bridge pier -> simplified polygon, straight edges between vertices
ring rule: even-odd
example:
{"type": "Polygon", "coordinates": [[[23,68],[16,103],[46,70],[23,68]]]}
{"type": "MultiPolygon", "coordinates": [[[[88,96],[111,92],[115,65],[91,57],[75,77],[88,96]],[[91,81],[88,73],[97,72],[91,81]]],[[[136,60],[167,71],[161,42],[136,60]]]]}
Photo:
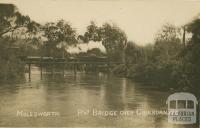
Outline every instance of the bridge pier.
{"type": "Polygon", "coordinates": [[[30,82],[31,79],[31,63],[29,63],[28,66],[28,76],[30,82]]]}
{"type": "Polygon", "coordinates": [[[102,70],[105,71],[110,72],[110,70],[114,65],[121,64],[121,62],[117,62],[103,61],[95,61],[97,60],[92,61],[80,60],[71,61],[61,60],[60,62],[58,58],[48,57],[30,57],[25,60],[26,65],[28,65],[28,79],[31,80],[31,64],[35,64],[38,66],[40,66],[40,75],[42,80],[44,76],[43,75],[44,72],[43,71],[47,64],[49,69],[50,67],[50,72],[53,77],[54,77],[56,65],[58,65],[59,69],[61,69],[60,73],[64,74],[63,75],[64,77],[65,73],[65,70],[69,69],[69,70],[75,74],[78,72],[76,71],[82,71],[87,73],[88,72],[97,72],[102,70]]]}
{"type": "Polygon", "coordinates": [[[63,65],[63,76],[65,76],[65,62],[63,65]]]}
{"type": "Polygon", "coordinates": [[[43,77],[43,66],[41,62],[40,67],[40,71],[41,81],[43,77]]]}
{"type": "Polygon", "coordinates": [[[72,65],[75,65],[73,66],[74,68],[74,72],[76,75],[77,71],[77,67],[76,63],[72,65]]]}
{"type": "Polygon", "coordinates": [[[54,59],[51,65],[51,72],[52,76],[54,76],[54,59]]]}

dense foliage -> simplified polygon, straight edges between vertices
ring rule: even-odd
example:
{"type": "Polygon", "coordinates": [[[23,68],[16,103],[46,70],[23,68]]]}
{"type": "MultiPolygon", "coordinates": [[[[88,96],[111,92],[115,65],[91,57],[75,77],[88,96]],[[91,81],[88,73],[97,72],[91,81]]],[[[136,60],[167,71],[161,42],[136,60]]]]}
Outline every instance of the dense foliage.
{"type": "Polygon", "coordinates": [[[102,41],[102,43],[104,46],[106,50],[109,61],[123,61],[124,55],[124,49],[126,45],[127,41],[127,39],[126,35],[120,28],[115,25],[107,23],[105,23],[101,26],[98,26],[92,21],[90,25],[87,27],[87,31],[85,33],[83,37],[82,35],[82,39],[87,42],[92,40],[93,41],[102,41]]]}
{"type": "Polygon", "coordinates": [[[22,79],[24,76],[24,64],[22,63],[18,57],[21,51],[18,49],[14,47],[10,47],[14,41],[9,39],[0,39],[0,80],[6,81],[15,80],[22,80],[22,79]]]}
{"type": "Polygon", "coordinates": [[[165,24],[160,30],[155,37],[155,41],[151,44],[143,46],[140,46],[131,41],[127,41],[126,34],[116,25],[108,23],[98,26],[93,21],[87,26],[86,31],[83,35],[77,35],[76,31],[71,24],[63,20],[60,20],[56,22],[49,22],[44,25],[42,25],[33,21],[27,16],[22,15],[14,5],[10,4],[0,4],[0,76],[0,80],[5,79],[16,78],[23,75],[24,71],[24,66],[17,57],[22,56],[33,55],[42,56],[51,56],[59,58],[65,58],[68,56],[73,56],[73,54],[68,53],[66,49],[80,45],[80,43],[101,42],[106,49],[106,53],[104,53],[98,48],[90,49],[84,53],[80,52],[79,55],[106,56],[108,57],[110,61],[124,62],[124,64],[114,67],[113,70],[114,74],[121,76],[128,77],[137,81],[146,82],[149,84],[161,86],[163,88],[172,88],[182,90],[197,90],[200,79],[200,36],[200,19],[196,19],[184,26],[187,32],[192,34],[192,37],[186,40],[181,31],[182,28],[177,27],[171,24],[165,24]]]}
{"type": "Polygon", "coordinates": [[[117,75],[129,77],[141,82],[145,82],[148,84],[159,86],[163,88],[169,88],[179,90],[190,90],[194,92],[198,91],[198,87],[200,80],[200,53],[200,20],[197,19],[185,26],[187,28],[187,32],[192,34],[192,38],[188,39],[187,43],[181,41],[181,34],[180,29],[170,24],[165,24],[162,29],[158,33],[156,37],[154,45],[139,46],[132,42],[128,42],[125,52],[126,56],[126,65],[121,65],[117,67],[112,71],[117,75]]]}
{"type": "Polygon", "coordinates": [[[3,80],[18,79],[22,77],[23,77],[24,67],[24,65],[22,64],[17,56],[18,53],[16,52],[19,52],[15,46],[14,48],[14,39],[10,38],[3,37],[3,35],[9,32],[13,32],[13,31],[21,26],[26,25],[27,25],[27,22],[30,22],[29,17],[23,16],[18,12],[16,7],[14,5],[10,4],[0,4],[0,46],[0,80],[3,80]]]}

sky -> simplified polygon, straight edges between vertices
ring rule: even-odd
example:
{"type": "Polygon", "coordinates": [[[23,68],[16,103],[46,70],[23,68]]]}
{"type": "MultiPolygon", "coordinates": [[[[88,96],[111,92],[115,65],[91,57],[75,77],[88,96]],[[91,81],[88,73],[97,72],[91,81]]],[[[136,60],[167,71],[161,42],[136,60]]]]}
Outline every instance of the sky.
{"type": "Polygon", "coordinates": [[[149,43],[153,43],[155,35],[164,23],[171,23],[177,26],[181,26],[191,21],[198,14],[200,14],[200,0],[0,0],[0,3],[12,3],[16,5],[19,9],[19,11],[26,15],[29,15],[31,19],[43,24],[46,22],[56,21],[60,19],[63,19],[67,21],[76,29],[78,34],[83,34],[86,30],[86,28],[89,24],[91,20],[95,21],[98,26],[106,22],[115,24],[121,28],[127,34],[128,40],[134,41],[135,43],[143,45],[149,43]]]}

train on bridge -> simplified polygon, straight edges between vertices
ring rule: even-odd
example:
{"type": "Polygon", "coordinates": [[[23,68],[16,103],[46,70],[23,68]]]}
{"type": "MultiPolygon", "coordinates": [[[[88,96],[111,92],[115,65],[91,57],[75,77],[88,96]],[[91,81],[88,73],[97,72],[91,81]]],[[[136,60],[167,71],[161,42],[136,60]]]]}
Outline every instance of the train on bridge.
{"type": "Polygon", "coordinates": [[[51,62],[61,62],[65,63],[70,62],[89,62],[87,63],[91,62],[89,63],[94,62],[106,62],[104,63],[108,62],[108,58],[105,56],[99,56],[89,55],[91,56],[87,55],[89,56],[81,56],[75,57],[59,58],[52,57],[42,56],[20,56],[20,58],[22,61],[29,62],[48,62],[46,63],[51,62]]]}
{"type": "Polygon", "coordinates": [[[51,73],[54,74],[54,69],[58,68],[62,69],[63,75],[65,74],[65,70],[73,70],[75,74],[77,71],[94,72],[109,72],[111,68],[112,68],[116,65],[123,64],[120,62],[109,62],[108,57],[104,56],[94,56],[89,55],[91,56],[83,56],[73,57],[63,58],[59,58],[40,56],[21,56],[20,59],[25,62],[26,66],[27,64],[27,69],[29,76],[29,80],[31,77],[31,65],[34,65],[40,67],[41,71],[41,78],[44,71],[43,72],[43,68],[51,68],[51,73]]]}

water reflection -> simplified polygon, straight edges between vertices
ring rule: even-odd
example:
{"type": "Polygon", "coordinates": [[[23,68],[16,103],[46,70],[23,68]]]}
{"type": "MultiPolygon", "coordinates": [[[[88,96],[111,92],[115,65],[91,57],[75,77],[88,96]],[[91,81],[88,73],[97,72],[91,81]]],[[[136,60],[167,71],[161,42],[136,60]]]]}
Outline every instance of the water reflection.
{"type": "Polygon", "coordinates": [[[56,74],[53,76],[50,74],[43,74],[43,80],[40,79],[40,72],[38,68],[34,66],[32,73],[31,82],[27,81],[20,84],[2,84],[0,87],[0,119],[1,117],[0,126],[61,126],[92,127],[101,126],[141,128],[165,128],[170,127],[167,123],[167,119],[166,115],[151,116],[145,115],[117,116],[111,117],[86,115],[84,116],[78,116],[77,110],[91,110],[95,109],[105,111],[136,111],[137,109],[146,110],[166,110],[165,100],[169,94],[151,88],[147,86],[141,86],[128,79],[114,77],[108,74],[96,73],[91,73],[87,74],[82,72],[78,72],[74,75],[73,72],[66,71],[64,76],[61,74],[56,74]],[[35,118],[31,117],[17,117],[16,113],[19,109],[28,112],[35,112],[51,111],[58,112],[62,115],[55,117],[39,117],[35,118]]]}

